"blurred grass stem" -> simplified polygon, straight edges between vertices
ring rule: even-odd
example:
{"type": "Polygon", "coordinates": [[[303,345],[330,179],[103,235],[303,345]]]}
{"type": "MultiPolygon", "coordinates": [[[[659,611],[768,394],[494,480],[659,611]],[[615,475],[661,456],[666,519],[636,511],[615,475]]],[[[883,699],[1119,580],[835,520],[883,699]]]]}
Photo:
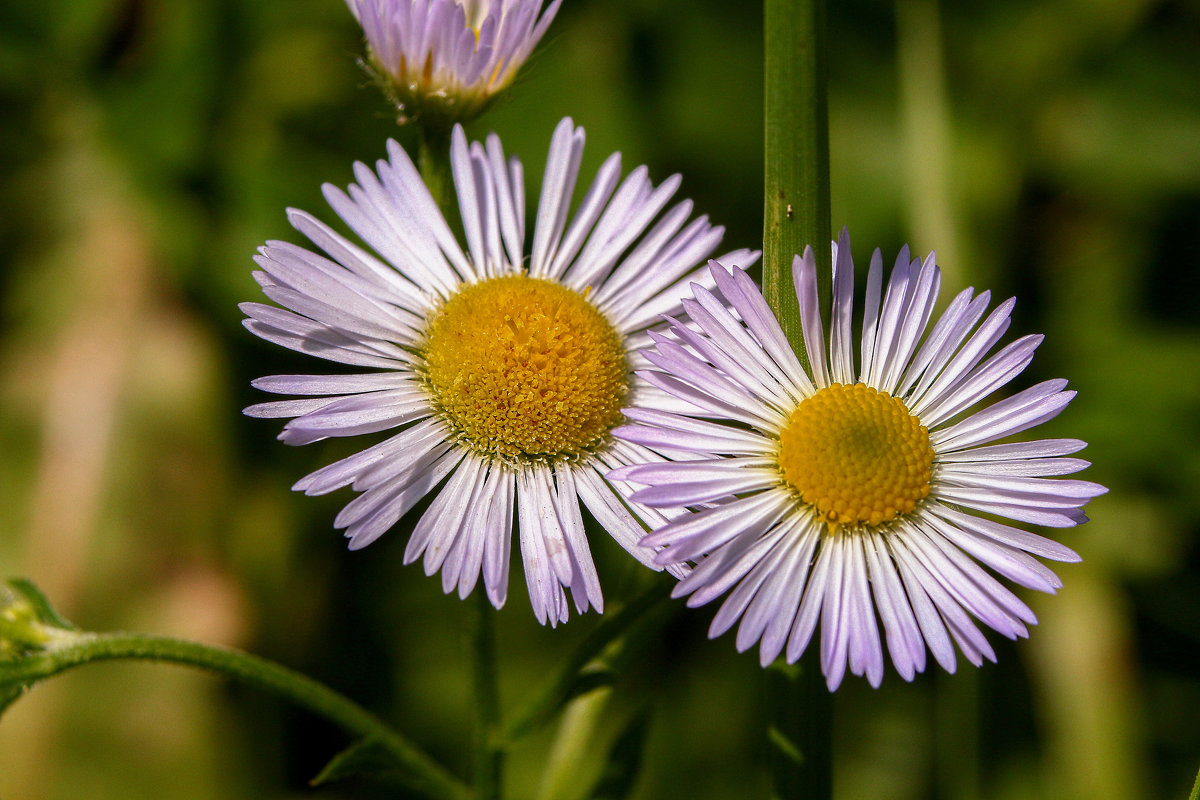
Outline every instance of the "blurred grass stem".
{"type": "MultiPolygon", "coordinates": [[[[766,300],[777,316],[790,343],[805,365],[807,361],[791,267],[793,257],[810,244],[816,255],[819,295],[827,300],[831,295],[831,231],[826,42],[826,12],[823,0],[764,0],[765,173],[763,287],[766,300]]],[[[814,645],[799,667],[767,670],[769,763],[773,798],[816,800],[832,797],[831,696],[823,681],[814,645]]]]}

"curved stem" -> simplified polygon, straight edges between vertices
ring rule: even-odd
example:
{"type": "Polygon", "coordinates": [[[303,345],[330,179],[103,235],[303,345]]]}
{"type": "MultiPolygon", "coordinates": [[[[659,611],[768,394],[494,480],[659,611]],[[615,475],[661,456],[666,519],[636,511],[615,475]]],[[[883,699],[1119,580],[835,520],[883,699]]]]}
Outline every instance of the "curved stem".
{"type": "Polygon", "coordinates": [[[468,788],[450,772],[375,716],[352,701],[307,676],[259,657],[233,650],[165,637],[126,633],[81,633],[72,637],[70,643],[4,664],[2,676],[6,685],[31,685],[46,678],[92,662],[112,660],[142,660],[186,665],[219,673],[274,693],[332,721],[354,735],[386,752],[411,779],[411,783],[429,797],[445,800],[465,800],[472,796],[468,788]]]}

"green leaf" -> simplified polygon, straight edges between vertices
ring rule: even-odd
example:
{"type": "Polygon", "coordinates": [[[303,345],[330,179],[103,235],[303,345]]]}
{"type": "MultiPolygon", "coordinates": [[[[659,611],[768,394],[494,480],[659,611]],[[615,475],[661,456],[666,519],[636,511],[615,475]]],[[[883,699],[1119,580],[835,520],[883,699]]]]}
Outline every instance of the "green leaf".
{"type": "Polygon", "coordinates": [[[4,713],[27,689],[26,685],[9,685],[7,686],[0,686],[0,718],[2,718],[4,713]]]}
{"type": "Polygon", "coordinates": [[[363,776],[374,778],[389,783],[410,784],[411,780],[407,779],[395,766],[395,761],[383,747],[374,741],[364,740],[352,745],[334,757],[315,778],[310,781],[310,785],[315,787],[352,777],[363,776]]]}
{"type": "Polygon", "coordinates": [[[605,666],[588,667],[579,674],[563,700],[563,706],[578,697],[585,695],[595,690],[611,686],[615,683],[619,675],[617,671],[605,666]]]}
{"type": "Polygon", "coordinates": [[[607,764],[597,780],[590,796],[590,800],[623,800],[631,795],[642,764],[646,736],[649,726],[650,715],[644,708],[629,721],[612,747],[607,764]]]}
{"type": "Polygon", "coordinates": [[[558,713],[570,700],[612,681],[613,672],[604,666],[592,665],[593,660],[599,658],[609,646],[631,631],[638,623],[644,621],[656,607],[669,596],[662,583],[657,583],[635,598],[613,615],[605,618],[575,649],[565,662],[560,670],[553,674],[518,710],[505,728],[504,740],[515,741],[534,731],[558,713]]]}

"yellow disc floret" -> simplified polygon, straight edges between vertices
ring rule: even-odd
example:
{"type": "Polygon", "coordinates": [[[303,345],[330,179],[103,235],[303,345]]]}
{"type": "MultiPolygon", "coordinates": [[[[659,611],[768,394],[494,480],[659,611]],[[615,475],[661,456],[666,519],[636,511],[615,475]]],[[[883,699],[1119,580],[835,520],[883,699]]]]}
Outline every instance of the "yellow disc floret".
{"type": "Polygon", "coordinates": [[[878,526],[910,512],[930,493],[934,455],[927,430],[901,400],[863,384],[845,385],[834,383],[799,403],[781,434],[779,464],[784,478],[830,527],[878,526]]]}
{"type": "Polygon", "coordinates": [[[514,274],[464,286],[433,315],[423,350],[428,383],[435,404],[466,445],[481,454],[512,460],[527,459],[554,460],[576,458],[601,444],[621,418],[620,410],[628,393],[628,368],[620,334],[585,296],[554,282],[514,274]]]}

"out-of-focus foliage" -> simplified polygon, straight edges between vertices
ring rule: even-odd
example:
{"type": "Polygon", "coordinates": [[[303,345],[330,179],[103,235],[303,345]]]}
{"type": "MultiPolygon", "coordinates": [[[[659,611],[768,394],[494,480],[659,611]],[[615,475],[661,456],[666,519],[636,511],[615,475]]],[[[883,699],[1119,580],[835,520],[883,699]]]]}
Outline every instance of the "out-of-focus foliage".
{"type": "MultiPolygon", "coordinates": [[[[30,576],[73,621],[88,629],[132,628],[242,646],[309,672],[383,713],[458,769],[471,733],[462,605],[401,559],[406,532],[399,529],[361,553],[347,553],[331,522],[344,497],[309,499],[287,491],[299,476],[350,451],[344,442],[292,450],[274,442],[275,424],[241,418],[253,376],[323,367],[256,341],[240,328],[236,302],[259,297],[249,274],[252,251],[267,238],[300,239],[285,225],[284,207],[300,206],[332,220],[318,187],[351,180],[351,162],[382,157],[387,136],[412,143],[356,66],[360,35],[341,0],[6,0],[0,7],[0,573],[30,576]]],[[[906,240],[920,253],[937,248],[950,290],[971,284],[1020,297],[1015,331],[1049,334],[1027,380],[1066,375],[1081,394],[1048,434],[1088,439],[1093,478],[1113,490],[1088,508],[1094,521],[1064,537],[1086,560],[1060,569],[1066,585],[1057,597],[1032,599],[1042,621],[1029,642],[998,642],[999,665],[904,683],[891,674],[878,692],[852,681],[836,696],[837,787],[844,798],[1151,798],[1186,795],[1200,758],[1200,374],[1200,8],[1193,2],[1035,0],[989,3],[855,2],[831,4],[831,135],[835,225],[849,224],[862,259],[876,243],[889,259],[906,240]]],[[[677,170],[699,209],[728,226],[727,247],[754,246],[761,233],[761,24],[742,4],[704,0],[569,0],[512,94],[474,125],[477,136],[494,129],[525,162],[529,194],[535,196],[552,124],[569,114],[587,129],[592,168],[615,148],[660,179],[677,170]]],[[[0,722],[0,798],[369,798],[383,795],[365,782],[306,788],[326,759],[346,744],[340,733],[267,698],[178,670],[124,665],[91,668],[35,689],[0,722]]],[[[635,661],[604,703],[597,752],[645,740],[633,798],[763,796],[762,682],[755,660],[703,635],[712,611],[678,612],[661,640],[635,661]]],[[[504,701],[513,702],[596,622],[585,616],[554,632],[536,626],[515,573],[509,605],[498,615],[504,701]]],[[[549,730],[515,752],[509,778],[513,797],[534,797],[549,730]]],[[[621,552],[597,536],[601,575],[612,603],[639,581],[621,552]]]]}

